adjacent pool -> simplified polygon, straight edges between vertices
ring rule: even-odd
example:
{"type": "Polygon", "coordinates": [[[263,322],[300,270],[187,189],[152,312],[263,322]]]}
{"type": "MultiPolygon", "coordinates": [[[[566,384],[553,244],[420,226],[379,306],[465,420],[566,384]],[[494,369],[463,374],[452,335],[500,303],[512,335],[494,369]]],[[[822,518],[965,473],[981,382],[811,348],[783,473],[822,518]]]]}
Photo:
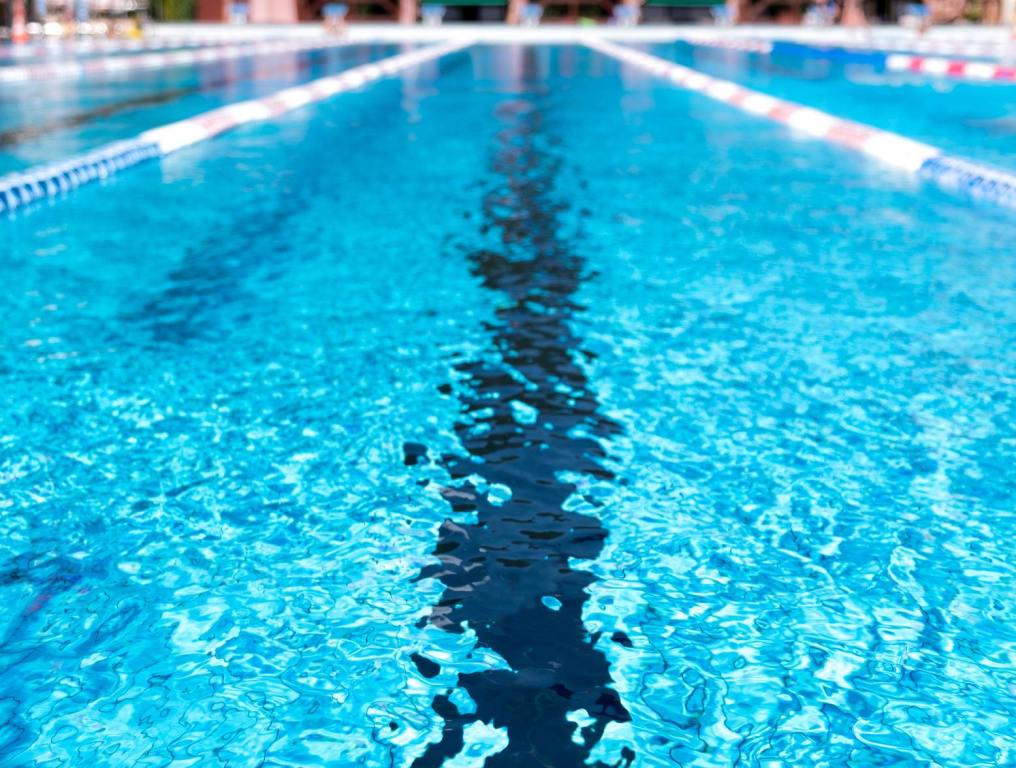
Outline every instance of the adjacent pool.
{"type": "Polygon", "coordinates": [[[0,764],[442,766],[1009,765],[1014,757],[1015,652],[1013,373],[1016,368],[1016,228],[1011,213],[950,196],[853,155],[654,79],[580,46],[477,46],[308,108],[227,134],[0,221],[3,409],[0,441],[0,764]]]}
{"type": "Polygon", "coordinates": [[[145,130],[241,100],[267,95],[280,89],[334,73],[396,52],[408,46],[351,44],[313,51],[244,58],[97,77],[86,80],[48,80],[44,89],[33,83],[6,86],[0,117],[0,173],[27,168],[57,158],[63,158],[115,140],[130,138],[145,130]]]}

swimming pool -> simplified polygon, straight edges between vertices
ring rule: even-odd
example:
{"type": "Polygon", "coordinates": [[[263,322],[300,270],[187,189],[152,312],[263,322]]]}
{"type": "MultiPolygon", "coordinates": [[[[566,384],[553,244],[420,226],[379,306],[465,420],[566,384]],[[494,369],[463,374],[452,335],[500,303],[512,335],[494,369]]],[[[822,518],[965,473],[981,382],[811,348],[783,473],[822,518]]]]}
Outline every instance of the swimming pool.
{"type": "Polygon", "coordinates": [[[9,610],[0,615],[0,763],[16,765],[362,765],[431,766],[1004,765],[1013,761],[1014,654],[1012,375],[1016,284],[1011,213],[949,195],[855,155],[674,87],[581,46],[475,46],[357,91],[226,134],[11,216],[0,244],[4,343],[0,349],[8,406],[0,417],[0,591],[9,610]]]}

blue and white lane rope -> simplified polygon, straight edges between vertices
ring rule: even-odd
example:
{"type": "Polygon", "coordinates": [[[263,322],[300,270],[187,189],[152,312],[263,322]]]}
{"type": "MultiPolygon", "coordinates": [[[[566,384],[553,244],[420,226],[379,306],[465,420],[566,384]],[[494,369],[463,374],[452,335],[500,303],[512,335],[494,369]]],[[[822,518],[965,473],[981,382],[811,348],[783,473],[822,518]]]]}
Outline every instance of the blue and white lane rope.
{"type": "Polygon", "coordinates": [[[584,42],[588,47],[637,67],[680,86],[754,115],[768,118],[816,138],[849,147],[876,159],[886,165],[918,176],[952,192],[957,192],[1016,211],[1016,175],[1002,169],[947,155],[938,148],[897,134],[833,116],[827,113],[767,95],[630,48],[605,41],[588,39],[584,42]]]}
{"type": "Polygon", "coordinates": [[[63,162],[0,177],[0,213],[11,211],[42,199],[55,197],[83,184],[107,178],[119,170],[158,156],[160,152],[158,145],[150,141],[134,139],[114,143],[63,162]]]}
{"type": "Polygon", "coordinates": [[[470,45],[470,41],[458,41],[411,51],[353,68],[341,73],[277,92],[267,97],[236,103],[174,123],[146,131],[135,138],[113,143],[68,160],[0,177],[0,214],[13,211],[37,201],[59,197],[72,189],[94,181],[104,179],[123,169],[157,157],[161,157],[244,124],[267,120],[423,63],[460,50],[470,45]]]}

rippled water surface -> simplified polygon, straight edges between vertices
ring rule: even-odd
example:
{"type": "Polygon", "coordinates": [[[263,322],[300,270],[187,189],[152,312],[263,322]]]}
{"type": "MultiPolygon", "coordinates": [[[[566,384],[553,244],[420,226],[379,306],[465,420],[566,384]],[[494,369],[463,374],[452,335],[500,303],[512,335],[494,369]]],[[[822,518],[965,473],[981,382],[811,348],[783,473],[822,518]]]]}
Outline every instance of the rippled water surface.
{"type": "Polygon", "coordinates": [[[948,197],[860,158],[667,86],[583,48],[475,48],[269,123],[245,128],[0,222],[0,365],[5,403],[0,424],[0,764],[16,766],[757,766],[1004,766],[1016,762],[1013,373],[1016,368],[1016,228],[1009,214],[948,197]]]}

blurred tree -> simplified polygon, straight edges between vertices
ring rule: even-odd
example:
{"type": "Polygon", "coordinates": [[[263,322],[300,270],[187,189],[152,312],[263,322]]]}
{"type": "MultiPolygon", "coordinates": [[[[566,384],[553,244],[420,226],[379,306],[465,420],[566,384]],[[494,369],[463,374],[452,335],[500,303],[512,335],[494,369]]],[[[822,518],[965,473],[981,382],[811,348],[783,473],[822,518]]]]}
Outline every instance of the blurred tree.
{"type": "Polygon", "coordinates": [[[153,0],[150,7],[153,18],[162,21],[187,21],[195,19],[196,9],[196,0],[153,0]]]}
{"type": "Polygon", "coordinates": [[[986,24],[1000,24],[1002,21],[1002,5],[1000,0],[968,0],[964,14],[964,18],[970,21],[979,21],[986,24]]]}

